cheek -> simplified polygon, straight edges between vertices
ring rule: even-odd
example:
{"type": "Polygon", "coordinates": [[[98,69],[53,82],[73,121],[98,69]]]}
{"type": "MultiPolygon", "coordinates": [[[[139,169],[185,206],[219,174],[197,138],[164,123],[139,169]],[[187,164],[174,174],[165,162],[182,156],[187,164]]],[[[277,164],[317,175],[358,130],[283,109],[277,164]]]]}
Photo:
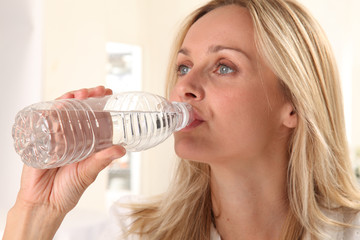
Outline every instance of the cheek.
{"type": "Polygon", "coordinates": [[[243,95],[240,97],[234,97],[223,102],[218,102],[217,110],[219,109],[218,113],[215,115],[216,131],[219,136],[221,135],[227,145],[242,143],[244,147],[250,148],[253,145],[263,141],[272,129],[273,122],[270,118],[270,111],[269,106],[266,100],[260,96],[250,95],[243,95]]]}
{"type": "Polygon", "coordinates": [[[266,98],[263,94],[259,94],[258,91],[253,91],[249,90],[247,91],[237,91],[233,93],[229,93],[225,96],[214,98],[213,105],[218,113],[216,117],[223,118],[225,122],[229,122],[248,123],[254,122],[254,124],[260,120],[266,118],[269,112],[269,106],[268,102],[266,98]]]}

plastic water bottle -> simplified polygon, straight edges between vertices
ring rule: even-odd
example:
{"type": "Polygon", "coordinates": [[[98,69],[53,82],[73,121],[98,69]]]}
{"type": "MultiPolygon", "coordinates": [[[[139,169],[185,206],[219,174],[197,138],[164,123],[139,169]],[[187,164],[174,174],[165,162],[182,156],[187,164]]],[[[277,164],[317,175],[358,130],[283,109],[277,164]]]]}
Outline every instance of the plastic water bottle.
{"type": "Polygon", "coordinates": [[[16,152],[20,155],[23,162],[28,165],[37,168],[53,168],[80,161],[84,159],[93,153],[113,145],[122,145],[129,151],[141,151],[152,147],[162,142],[174,132],[186,127],[193,119],[191,105],[181,102],[169,102],[165,98],[145,92],[130,92],[97,98],[89,98],[84,100],[72,99],[65,99],[38,103],[26,107],[16,115],[12,133],[16,152]]]}

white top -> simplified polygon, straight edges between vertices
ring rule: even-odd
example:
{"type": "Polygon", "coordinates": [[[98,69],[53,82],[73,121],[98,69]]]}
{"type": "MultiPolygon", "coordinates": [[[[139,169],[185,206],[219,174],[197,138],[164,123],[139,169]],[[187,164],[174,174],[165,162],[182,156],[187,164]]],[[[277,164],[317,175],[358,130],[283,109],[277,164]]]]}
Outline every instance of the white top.
{"type": "MultiPolygon", "coordinates": [[[[116,226],[111,226],[117,228],[117,230],[113,229],[115,234],[112,237],[109,235],[102,239],[123,239],[120,237],[122,232],[126,231],[131,223],[131,221],[127,216],[130,210],[123,209],[115,206],[111,209],[112,215],[115,219],[112,222],[118,225],[116,226]]],[[[337,228],[329,226],[325,231],[328,236],[328,238],[323,239],[336,240],[360,240],[360,229],[354,228],[337,228]]],[[[349,221],[352,225],[360,227],[360,214],[353,216],[347,216],[347,214],[324,211],[325,214],[332,219],[344,222],[349,221]],[[351,218],[353,218],[351,222],[351,218]]],[[[219,234],[213,225],[211,225],[210,236],[210,240],[222,240],[219,234]]],[[[130,236],[127,240],[139,240],[140,238],[136,236],[130,236]]],[[[309,240],[311,239],[309,235],[304,236],[304,240],[309,240]]],[[[111,233],[108,230],[107,233],[111,233]]]]}
{"type": "MultiPolygon", "coordinates": [[[[87,229],[82,228],[74,231],[70,234],[67,234],[66,239],[83,240],[141,240],[137,235],[132,235],[126,238],[122,237],[123,233],[127,231],[131,223],[131,220],[128,216],[131,210],[119,206],[115,204],[110,210],[110,215],[108,219],[102,223],[96,226],[92,226],[87,229]]],[[[360,228],[348,228],[344,229],[342,228],[328,227],[324,230],[329,237],[323,239],[336,240],[360,240],[360,228]]],[[[347,216],[346,214],[329,212],[323,211],[327,216],[338,221],[347,221],[356,226],[360,226],[360,214],[353,216],[353,220],[351,222],[351,216],[347,216]]],[[[221,240],[221,237],[213,225],[212,224],[210,232],[210,240],[221,240]]],[[[128,200],[121,199],[120,203],[133,202],[131,198],[125,198],[128,200]]],[[[311,240],[310,236],[306,235],[303,240],[311,240]]],[[[64,237],[60,238],[53,238],[56,239],[65,239],[64,237]]],[[[135,202],[137,202],[138,198],[135,202]]]]}
{"type": "MultiPolygon", "coordinates": [[[[140,240],[139,236],[135,235],[132,235],[126,238],[122,237],[123,233],[127,231],[131,223],[131,218],[127,216],[130,214],[131,210],[122,208],[116,205],[112,205],[114,206],[110,209],[110,214],[111,214],[105,229],[102,230],[100,236],[94,238],[94,239],[107,240],[115,239],[118,240],[140,240]]],[[[217,231],[213,225],[211,225],[210,234],[210,240],[221,240],[221,238],[217,231]]],[[[119,202],[123,203],[125,202],[121,201],[119,202]]],[[[76,239],[79,240],[83,240],[81,239],[76,239]]]]}

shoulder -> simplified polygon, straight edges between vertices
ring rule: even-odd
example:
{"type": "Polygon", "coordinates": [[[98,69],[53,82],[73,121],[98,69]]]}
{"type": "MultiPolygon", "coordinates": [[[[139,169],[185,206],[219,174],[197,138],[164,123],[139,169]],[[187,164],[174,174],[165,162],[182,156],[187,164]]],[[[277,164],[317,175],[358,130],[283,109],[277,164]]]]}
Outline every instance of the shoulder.
{"type": "Polygon", "coordinates": [[[331,237],[331,239],[338,239],[355,240],[359,240],[360,238],[360,212],[337,211],[336,211],[324,211],[325,215],[330,218],[338,222],[339,222],[351,225],[350,227],[341,227],[343,228],[335,227],[329,227],[325,228],[327,235],[331,237]]]}
{"type": "Polygon", "coordinates": [[[352,225],[353,227],[346,228],[344,231],[344,235],[343,239],[347,239],[351,240],[360,239],[360,212],[356,212],[358,213],[346,214],[345,212],[344,216],[345,222],[346,222],[352,225]]]}

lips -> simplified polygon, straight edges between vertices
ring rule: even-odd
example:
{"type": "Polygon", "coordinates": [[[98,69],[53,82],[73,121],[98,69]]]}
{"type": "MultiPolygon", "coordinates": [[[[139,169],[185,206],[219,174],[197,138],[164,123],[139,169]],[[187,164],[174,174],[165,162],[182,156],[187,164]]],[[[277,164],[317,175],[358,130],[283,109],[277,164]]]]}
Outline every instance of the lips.
{"type": "Polygon", "coordinates": [[[194,120],[187,126],[183,129],[180,131],[188,132],[186,131],[190,131],[200,125],[204,122],[203,118],[199,115],[195,109],[193,109],[193,114],[194,120]]]}

